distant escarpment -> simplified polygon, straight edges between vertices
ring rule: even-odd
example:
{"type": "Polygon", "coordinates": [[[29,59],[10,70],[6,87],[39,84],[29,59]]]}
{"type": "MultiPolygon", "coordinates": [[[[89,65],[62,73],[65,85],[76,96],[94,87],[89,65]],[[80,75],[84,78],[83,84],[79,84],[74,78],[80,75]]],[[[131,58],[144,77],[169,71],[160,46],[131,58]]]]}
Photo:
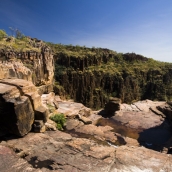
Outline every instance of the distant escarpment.
{"type": "Polygon", "coordinates": [[[33,39],[34,38],[25,37],[21,39],[19,39],[12,37],[9,37],[2,39],[0,43],[0,79],[11,78],[15,78],[24,79],[30,81],[31,81],[37,86],[41,86],[40,91],[41,92],[48,92],[53,90],[54,70],[54,65],[53,56],[50,47],[49,47],[42,41],[35,38],[33,39]]]}
{"type": "Polygon", "coordinates": [[[64,94],[68,95],[76,101],[80,102],[89,107],[96,109],[103,107],[108,100],[110,96],[120,98],[122,102],[129,103],[136,101],[145,99],[158,100],[172,100],[172,64],[170,63],[161,62],[132,53],[123,54],[112,51],[107,49],[97,48],[89,48],[77,46],[70,46],[72,45],[65,46],[56,44],[49,44],[55,53],[54,59],[55,61],[55,73],[56,87],[55,91],[60,94],[64,94]]]}

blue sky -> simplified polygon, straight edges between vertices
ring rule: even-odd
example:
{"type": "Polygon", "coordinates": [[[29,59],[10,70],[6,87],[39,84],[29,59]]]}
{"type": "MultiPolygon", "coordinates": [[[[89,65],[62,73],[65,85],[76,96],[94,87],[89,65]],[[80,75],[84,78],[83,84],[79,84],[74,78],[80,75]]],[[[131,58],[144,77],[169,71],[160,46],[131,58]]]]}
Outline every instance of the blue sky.
{"type": "Polygon", "coordinates": [[[79,45],[84,45],[90,47],[94,46],[99,47],[108,48],[122,53],[133,52],[161,61],[172,62],[172,0],[1,0],[0,11],[0,29],[4,29],[10,34],[9,27],[17,28],[22,31],[25,35],[38,38],[47,41],[57,43],[79,45]]]}

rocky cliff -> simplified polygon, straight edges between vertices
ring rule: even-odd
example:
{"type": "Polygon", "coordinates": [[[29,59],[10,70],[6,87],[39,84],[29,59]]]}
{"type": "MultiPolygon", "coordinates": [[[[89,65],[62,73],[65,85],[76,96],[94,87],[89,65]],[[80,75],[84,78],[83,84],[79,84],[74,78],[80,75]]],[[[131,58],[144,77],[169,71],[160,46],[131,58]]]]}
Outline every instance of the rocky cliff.
{"type": "Polygon", "coordinates": [[[54,65],[53,56],[51,50],[46,44],[41,41],[37,39],[25,38],[25,40],[18,40],[12,37],[13,38],[6,38],[5,37],[3,41],[1,41],[0,52],[0,79],[17,77],[15,78],[24,79],[30,81],[31,81],[37,86],[45,86],[41,88],[41,92],[48,92],[53,90],[52,83],[53,85],[54,75],[54,65]]]}
{"type": "Polygon", "coordinates": [[[104,106],[110,96],[121,98],[122,102],[130,103],[139,100],[147,99],[156,100],[172,100],[172,64],[156,61],[152,59],[141,56],[134,53],[129,54],[125,54],[117,53],[113,51],[106,49],[97,48],[92,48],[65,46],[57,46],[52,47],[55,51],[55,78],[57,85],[57,87],[62,86],[68,95],[76,101],[80,102],[89,107],[97,109],[104,106]]]}

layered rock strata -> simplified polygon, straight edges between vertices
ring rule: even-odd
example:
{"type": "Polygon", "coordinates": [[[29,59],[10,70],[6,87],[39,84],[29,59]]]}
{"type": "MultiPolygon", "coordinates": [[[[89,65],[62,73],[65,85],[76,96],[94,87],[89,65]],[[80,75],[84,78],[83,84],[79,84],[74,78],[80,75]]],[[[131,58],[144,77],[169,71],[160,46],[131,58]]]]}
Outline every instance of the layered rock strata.
{"type": "Polygon", "coordinates": [[[50,48],[44,44],[41,44],[41,45],[37,51],[31,50],[24,52],[21,51],[19,52],[14,49],[10,48],[11,49],[0,49],[0,79],[10,78],[14,78],[24,79],[30,81],[31,81],[37,86],[43,86],[41,87],[40,88],[40,93],[53,91],[54,71],[54,64],[53,55],[50,48]]]}

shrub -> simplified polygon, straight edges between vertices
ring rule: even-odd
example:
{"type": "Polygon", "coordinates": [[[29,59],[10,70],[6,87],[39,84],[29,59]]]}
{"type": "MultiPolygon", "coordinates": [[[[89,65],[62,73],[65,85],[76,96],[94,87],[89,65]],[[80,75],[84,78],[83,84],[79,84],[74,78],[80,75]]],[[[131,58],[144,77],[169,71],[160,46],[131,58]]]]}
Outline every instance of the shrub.
{"type": "Polygon", "coordinates": [[[1,40],[8,35],[6,33],[4,30],[0,30],[0,40],[1,40]]]}
{"type": "Polygon", "coordinates": [[[60,130],[63,130],[66,120],[65,116],[63,116],[65,115],[61,113],[59,114],[55,114],[55,115],[50,117],[50,119],[54,121],[56,124],[56,128],[60,130]]]}

